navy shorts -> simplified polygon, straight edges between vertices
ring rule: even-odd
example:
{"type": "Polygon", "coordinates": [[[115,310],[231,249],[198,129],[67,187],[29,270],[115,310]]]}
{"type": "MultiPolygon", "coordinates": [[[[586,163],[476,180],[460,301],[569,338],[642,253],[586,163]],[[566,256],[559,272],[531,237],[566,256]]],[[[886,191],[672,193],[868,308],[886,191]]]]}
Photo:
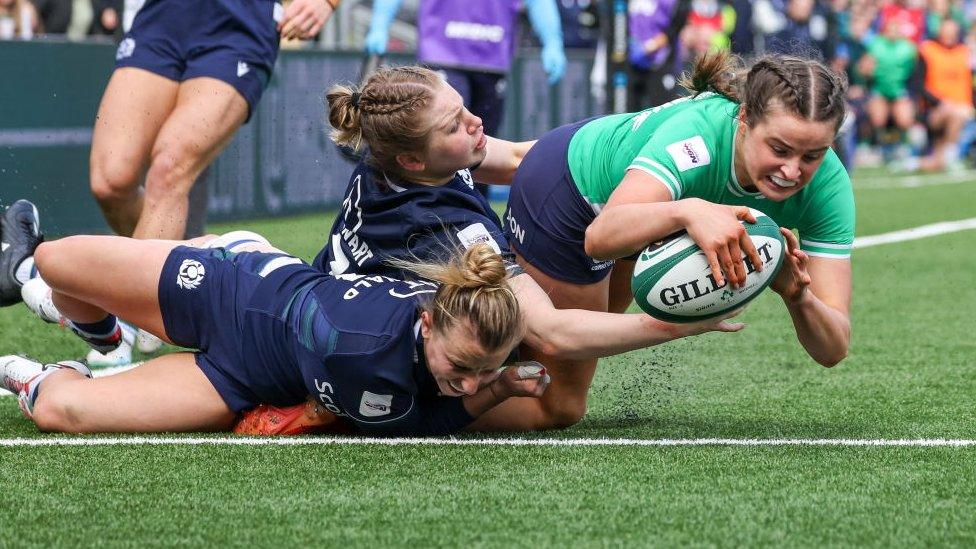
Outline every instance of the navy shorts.
{"type": "Polygon", "coordinates": [[[268,399],[256,393],[242,372],[244,364],[242,337],[245,318],[252,296],[268,270],[286,261],[299,262],[292,257],[279,254],[249,252],[234,254],[221,248],[207,249],[179,246],[172,251],[165,262],[160,277],[158,296],[166,335],[176,345],[200,350],[195,355],[196,362],[231,410],[241,412],[264,402],[268,399]]]}
{"type": "Polygon", "coordinates": [[[116,68],[137,67],[178,82],[198,77],[211,77],[232,85],[249,104],[248,120],[270,79],[278,53],[279,37],[276,26],[283,12],[280,4],[271,0],[147,0],[134,19],[132,26],[119,45],[116,55],[116,68]]]}
{"type": "Polygon", "coordinates": [[[533,266],[555,279],[577,284],[593,284],[605,278],[613,268],[614,261],[596,261],[584,252],[585,230],[597,215],[593,209],[581,195],[570,172],[567,157],[569,144],[573,136],[589,119],[557,128],[543,135],[523,159],[512,182],[508,205],[503,222],[505,234],[512,248],[533,266]]]}

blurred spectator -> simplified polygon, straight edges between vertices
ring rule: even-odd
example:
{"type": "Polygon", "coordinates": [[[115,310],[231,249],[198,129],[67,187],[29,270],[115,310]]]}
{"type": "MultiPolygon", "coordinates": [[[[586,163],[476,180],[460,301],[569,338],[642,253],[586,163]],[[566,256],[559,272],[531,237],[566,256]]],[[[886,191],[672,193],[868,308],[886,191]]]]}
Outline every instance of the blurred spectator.
{"type": "Polygon", "coordinates": [[[781,29],[766,36],[765,48],[767,53],[776,53],[796,55],[807,57],[819,56],[823,61],[833,58],[836,39],[832,32],[837,32],[831,22],[831,15],[826,6],[815,0],[773,0],[774,7],[782,10],[783,18],[781,29]]]}
{"type": "Polygon", "coordinates": [[[629,33],[628,60],[631,71],[628,94],[628,111],[635,111],[664,103],[675,97],[675,86],[681,63],[681,54],[678,38],[688,14],[687,3],[676,0],[632,0],[628,7],[628,21],[629,33]]]}
{"type": "Polygon", "coordinates": [[[733,53],[738,55],[747,56],[751,54],[755,51],[755,39],[753,15],[753,0],[732,0],[731,5],[735,13],[735,24],[730,36],[730,46],[733,53]]]}
{"type": "Polygon", "coordinates": [[[30,40],[35,34],[40,33],[39,18],[34,6],[28,0],[0,0],[0,40],[30,40]]]}
{"type": "Polygon", "coordinates": [[[595,48],[600,34],[598,5],[598,0],[557,0],[562,26],[564,47],[571,48],[591,49],[595,48]]]}
{"type": "Polygon", "coordinates": [[[929,0],[926,15],[926,37],[937,39],[942,21],[950,18],[956,21],[963,32],[960,36],[964,35],[968,25],[965,12],[959,4],[950,0],[929,0]]]}
{"type": "MultiPolygon", "coordinates": [[[[502,120],[508,72],[514,59],[519,10],[523,3],[532,27],[542,46],[540,54],[542,66],[551,85],[557,83],[564,74],[567,62],[564,51],[560,14],[555,0],[493,0],[489,1],[445,0],[421,0],[418,13],[418,43],[417,54],[419,61],[444,74],[448,83],[458,91],[468,109],[483,120],[484,133],[496,136],[502,120]]],[[[403,0],[376,0],[365,47],[367,54],[382,55],[387,51],[390,27],[403,0]]],[[[478,190],[487,196],[489,186],[478,184],[478,190]]]]}
{"type": "Polygon", "coordinates": [[[963,128],[974,117],[973,98],[973,71],[970,65],[970,50],[968,46],[960,42],[960,25],[956,20],[949,18],[942,21],[936,40],[925,40],[919,49],[920,58],[919,69],[923,76],[924,88],[923,96],[927,107],[925,120],[933,134],[933,144],[929,155],[922,159],[919,167],[924,170],[939,170],[949,167],[956,167],[959,157],[957,145],[963,128]]]}
{"type": "Polygon", "coordinates": [[[872,128],[867,115],[866,107],[869,96],[869,80],[860,69],[861,60],[867,52],[865,45],[869,35],[872,14],[861,11],[852,13],[846,11],[848,2],[842,1],[835,8],[845,8],[840,14],[850,14],[850,16],[838,18],[838,28],[839,38],[834,57],[831,61],[831,67],[839,73],[845,74],[849,83],[847,99],[849,111],[854,117],[854,126],[846,135],[845,150],[848,154],[845,158],[845,164],[849,169],[853,168],[853,157],[857,156],[859,164],[874,165],[881,163],[881,157],[876,155],[868,144],[873,138],[872,128]],[[850,154],[858,147],[857,155],[850,154]]]}
{"type": "Polygon", "coordinates": [[[73,9],[72,0],[31,0],[36,8],[40,18],[44,33],[49,34],[63,35],[67,33],[72,16],[73,9]]]}
{"type": "Polygon", "coordinates": [[[917,44],[921,43],[925,36],[926,23],[925,0],[890,0],[882,5],[879,14],[878,27],[883,33],[889,24],[896,24],[900,35],[917,44]]]}
{"type": "Polygon", "coordinates": [[[123,4],[124,0],[91,0],[93,15],[92,21],[88,30],[88,35],[97,35],[121,37],[122,31],[122,22],[123,4]]]}
{"type": "Polygon", "coordinates": [[[696,59],[709,51],[728,48],[730,43],[730,36],[735,27],[735,11],[727,1],[713,0],[692,0],[687,22],[681,34],[681,41],[685,49],[685,58],[689,60],[696,59]]]}
{"type": "MultiPolygon", "coordinates": [[[[902,145],[905,141],[906,133],[915,121],[915,109],[908,90],[908,82],[914,70],[917,59],[917,50],[915,45],[902,34],[905,27],[902,20],[895,18],[889,18],[881,34],[871,39],[867,45],[867,53],[862,58],[859,64],[860,70],[871,78],[871,95],[867,107],[869,117],[877,140],[881,142],[880,136],[886,129],[890,119],[894,124],[895,129],[899,132],[895,141],[902,145]]],[[[899,156],[910,156],[905,153],[899,156]]]]}

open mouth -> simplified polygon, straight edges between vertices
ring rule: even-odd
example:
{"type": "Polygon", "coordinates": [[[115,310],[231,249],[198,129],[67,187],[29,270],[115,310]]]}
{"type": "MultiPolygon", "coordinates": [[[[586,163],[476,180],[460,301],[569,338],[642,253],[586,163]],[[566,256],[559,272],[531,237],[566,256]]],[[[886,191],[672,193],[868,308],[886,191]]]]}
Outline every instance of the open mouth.
{"type": "Polygon", "coordinates": [[[782,179],[778,177],[774,176],[769,176],[768,179],[775,187],[785,189],[789,189],[794,187],[798,185],[797,181],[782,179]]]}

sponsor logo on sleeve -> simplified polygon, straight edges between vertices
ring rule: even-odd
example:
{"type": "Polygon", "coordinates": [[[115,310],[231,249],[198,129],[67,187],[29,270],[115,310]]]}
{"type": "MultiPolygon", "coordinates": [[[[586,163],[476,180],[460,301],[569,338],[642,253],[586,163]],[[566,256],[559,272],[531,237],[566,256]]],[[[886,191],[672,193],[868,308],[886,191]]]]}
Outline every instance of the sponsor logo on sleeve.
{"type": "Polygon", "coordinates": [[[391,414],[392,406],[393,395],[376,394],[369,391],[364,391],[361,400],[359,410],[360,415],[366,417],[376,417],[391,414]]]}
{"type": "Polygon", "coordinates": [[[496,253],[501,254],[500,247],[482,223],[476,223],[468,226],[456,234],[464,248],[469,248],[473,245],[479,243],[488,243],[496,253]]]}
{"type": "Polygon", "coordinates": [[[668,145],[665,149],[672,157],[678,170],[682,172],[690,169],[708,165],[710,162],[710,156],[702,136],[698,135],[691,138],[668,145]]]}

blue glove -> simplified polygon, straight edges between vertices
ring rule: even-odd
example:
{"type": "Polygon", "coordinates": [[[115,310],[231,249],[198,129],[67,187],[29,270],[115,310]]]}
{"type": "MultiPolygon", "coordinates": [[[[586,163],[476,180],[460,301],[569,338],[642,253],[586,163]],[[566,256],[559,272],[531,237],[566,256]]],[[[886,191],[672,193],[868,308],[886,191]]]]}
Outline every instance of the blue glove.
{"type": "Polygon", "coordinates": [[[525,5],[530,22],[542,45],[541,60],[550,84],[554,84],[562,78],[567,62],[563,49],[563,39],[559,12],[555,0],[526,0],[525,5]]]}
{"type": "Polygon", "coordinates": [[[565,72],[567,61],[564,51],[561,44],[548,44],[542,48],[541,59],[544,69],[548,76],[548,81],[550,85],[554,84],[560,81],[565,72]]]}
{"type": "Polygon", "coordinates": [[[386,51],[389,39],[388,30],[387,28],[372,27],[372,25],[365,39],[365,51],[371,55],[383,55],[386,51]]]}
{"type": "Polygon", "coordinates": [[[369,30],[365,39],[365,49],[368,54],[375,55],[381,55],[386,53],[389,37],[389,30],[393,20],[401,4],[401,0],[375,0],[373,8],[373,13],[370,24],[369,30]]]}

